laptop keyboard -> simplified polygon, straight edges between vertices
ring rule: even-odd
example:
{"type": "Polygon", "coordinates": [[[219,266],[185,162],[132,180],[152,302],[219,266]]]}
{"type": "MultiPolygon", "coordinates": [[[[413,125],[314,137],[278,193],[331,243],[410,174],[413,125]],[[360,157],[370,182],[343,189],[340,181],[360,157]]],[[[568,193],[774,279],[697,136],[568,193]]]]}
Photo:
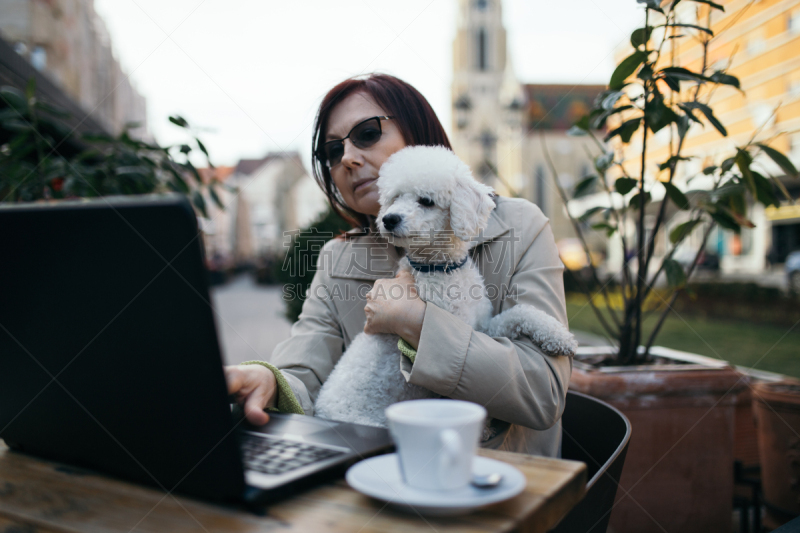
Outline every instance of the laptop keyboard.
{"type": "Polygon", "coordinates": [[[279,475],[309,464],[332,458],[344,454],[345,452],[301,442],[265,436],[244,433],[242,443],[242,451],[245,468],[269,475],[279,475]]]}

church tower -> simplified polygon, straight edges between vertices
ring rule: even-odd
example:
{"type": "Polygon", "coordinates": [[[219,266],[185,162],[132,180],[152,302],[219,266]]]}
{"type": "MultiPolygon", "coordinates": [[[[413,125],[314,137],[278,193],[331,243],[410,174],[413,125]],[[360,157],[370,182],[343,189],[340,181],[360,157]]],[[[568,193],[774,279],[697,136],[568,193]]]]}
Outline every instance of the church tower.
{"type": "Polygon", "coordinates": [[[520,172],[518,160],[521,141],[522,92],[507,57],[506,32],[503,26],[501,0],[458,0],[458,16],[456,36],[453,45],[453,63],[454,67],[452,89],[453,120],[451,141],[456,154],[469,164],[477,178],[493,186],[503,195],[512,192],[520,172]]]}

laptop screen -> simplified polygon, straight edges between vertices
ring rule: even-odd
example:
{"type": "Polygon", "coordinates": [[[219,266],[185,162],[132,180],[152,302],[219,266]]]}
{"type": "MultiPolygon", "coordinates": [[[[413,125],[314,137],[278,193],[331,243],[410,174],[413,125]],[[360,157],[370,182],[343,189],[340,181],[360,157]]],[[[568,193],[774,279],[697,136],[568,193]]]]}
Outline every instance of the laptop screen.
{"type": "Polygon", "coordinates": [[[0,269],[0,436],[13,448],[94,468],[161,488],[213,499],[233,500],[242,496],[244,475],[231,420],[213,312],[209,300],[201,237],[193,210],[185,197],[174,195],[150,196],[0,207],[2,259],[0,269]]]}

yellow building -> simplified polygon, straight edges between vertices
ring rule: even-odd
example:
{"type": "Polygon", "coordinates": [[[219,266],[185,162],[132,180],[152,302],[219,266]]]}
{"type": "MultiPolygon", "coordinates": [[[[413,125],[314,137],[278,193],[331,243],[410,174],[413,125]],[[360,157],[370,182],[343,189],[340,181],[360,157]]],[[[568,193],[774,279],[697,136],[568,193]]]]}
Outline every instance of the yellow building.
{"type": "MultiPolygon", "coordinates": [[[[771,146],[787,154],[795,164],[800,163],[800,0],[720,0],[726,11],[713,10],[701,3],[685,2],[677,5],[678,23],[706,25],[709,20],[714,36],[708,47],[708,66],[711,72],[722,69],[739,78],[742,91],[724,85],[710,92],[709,106],[727,130],[726,138],[706,121],[704,129],[694,125],[686,138],[683,154],[694,158],[683,164],[673,183],[683,190],[702,187],[703,178],[694,179],[688,186],[686,181],[696,176],[708,165],[719,165],[725,158],[735,155],[736,147],[745,145],[758,129],[756,141],[768,141],[771,146]]],[[[755,204],[748,213],[756,228],[742,230],[740,237],[726,230],[713,233],[707,245],[707,252],[718,254],[722,273],[760,273],[772,263],[782,263],[790,251],[800,248],[800,210],[792,206],[765,209],[755,204]]],[[[680,30],[689,37],[675,41],[675,64],[696,72],[702,71],[703,46],[695,30],[680,30]]],[[[649,131],[646,172],[649,179],[654,180],[659,176],[658,165],[669,157],[670,128],[664,128],[653,136],[649,131]]],[[[641,162],[641,135],[628,146],[626,153],[630,173],[638,175],[641,162]]],[[[781,175],[779,168],[764,157],[757,157],[754,169],[760,167],[764,174],[781,175]]],[[[785,177],[781,180],[795,198],[800,196],[800,178],[785,177]]],[[[618,50],[618,61],[632,53],[632,48],[618,50]]],[[[690,244],[699,245],[699,227],[690,244]]],[[[669,57],[672,52],[668,45],[662,57],[669,57]]],[[[663,249],[666,233],[660,238],[663,249]]]]}

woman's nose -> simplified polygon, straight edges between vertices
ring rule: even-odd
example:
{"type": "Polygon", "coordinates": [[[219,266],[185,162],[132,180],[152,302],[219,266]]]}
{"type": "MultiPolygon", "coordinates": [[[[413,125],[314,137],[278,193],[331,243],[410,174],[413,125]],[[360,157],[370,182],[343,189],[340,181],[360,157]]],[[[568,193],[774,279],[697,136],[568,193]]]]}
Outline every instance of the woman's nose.
{"type": "Polygon", "coordinates": [[[359,149],[355,147],[349,139],[345,139],[343,145],[344,150],[341,162],[345,167],[350,168],[363,165],[363,158],[359,149]]]}

